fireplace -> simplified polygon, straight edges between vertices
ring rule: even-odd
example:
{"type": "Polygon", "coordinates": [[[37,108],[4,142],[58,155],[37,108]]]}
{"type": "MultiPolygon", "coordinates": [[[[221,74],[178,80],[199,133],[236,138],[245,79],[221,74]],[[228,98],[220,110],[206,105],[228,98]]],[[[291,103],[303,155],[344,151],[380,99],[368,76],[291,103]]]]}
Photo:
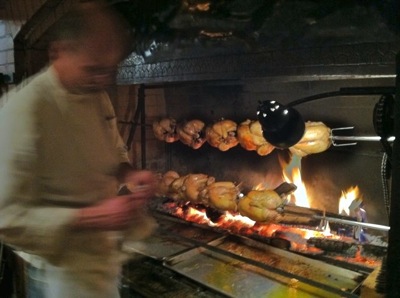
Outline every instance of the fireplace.
{"type": "MultiPolygon", "coordinates": [[[[390,179],[382,175],[385,149],[379,141],[365,142],[359,141],[353,146],[331,146],[327,151],[302,158],[298,163],[301,169],[301,175],[311,201],[310,209],[315,210],[313,226],[308,228],[313,230],[321,225],[325,216],[354,221],[358,219],[338,216],[340,199],[343,192],[353,187],[358,187],[367,215],[365,222],[380,227],[376,229],[363,227],[381,242],[377,245],[354,241],[355,226],[348,235],[348,226],[337,224],[332,234],[350,237],[351,241],[338,240],[327,237],[315,237],[303,238],[299,241],[308,247],[308,253],[294,249],[297,244],[290,239],[298,237],[298,233],[288,232],[285,225],[272,234],[260,235],[257,224],[251,228],[217,228],[211,223],[196,223],[164,211],[160,213],[159,206],[151,210],[163,228],[145,243],[135,244],[128,247],[135,253],[146,257],[144,261],[153,271],[167,270],[167,278],[181,285],[190,285],[188,291],[199,291],[208,295],[237,297],[245,294],[234,286],[229,289],[220,284],[215,284],[216,278],[209,280],[192,268],[197,266],[191,260],[216,268],[237,262],[253,268],[268,280],[285,280],[285,287],[291,288],[293,279],[303,285],[296,289],[312,296],[340,295],[346,297],[358,297],[367,291],[384,292],[386,285],[381,268],[388,250],[388,233],[389,217],[384,195],[386,183],[390,183],[390,179]],[[314,279],[281,271],[277,273],[263,260],[253,263],[254,255],[240,257],[232,247],[242,250],[258,250],[267,255],[276,253],[282,258],[295,259],[299,256],[309,261],[317,260],[338,274],[350,271],[353,285],[332,287],[314,279]],[[178,226],[175,237],[167,236],[171,221],[178,226]],[[223,258],[217,263],[206,263],[215,256],[223,258]],[[197,241],[197,234],[207,233],[206,239],[197,241]],[[194,234],[182,236],[186,229],[195,229],[194,234]],[[169,248],[178,242],[178,250],[170,252],[165,246],[169,248]],[[373,279],[372,286],[368,287],[369,279],[373,279]],[[313,248],[320,253],[310,254],[313,248]],[[171,253],[157,255],[160,251],[171,253]]],[[[283,173],[287,170],[282,160],[289,165],[292,159],[286,150],[276,149],[266,157],[237,146],[224,152],[205,144],[196,150],[180,142],[168,143],[155,140],[150,128],[152,121],[165,116],[174,118],[179,122],[192,119],[200,119],[207,123],[212,123],[222,118],[239,122],[248,119],[255,119],[257,107],[260,101],[272,98],[287,104],[296,99],[346,88],[394,87],[396,75],[344,74],[337,77],[333,75],[322,80],[305,75],[294,78],[272,77],[261,77],[230,80],[221,79],[171,82],[148,81],[140,83],[137,114],[146,114],[149,105],[156,105],[148,95],[161,90],[165,101],[165,113],[150,120],[145,118],[137,127],[143,128],[141,137],[147,140],[141,151],[145,157],[152,157],[151,149],[156,147],[164,162],[164,168],[154,168],[162,174],[169,170],[176,170],[181,176],[193,173],[202,173],[216,177],[219,181],[231,181],[241,185],[241,192],[246,193],[258,185],[273,189],[283,182],[283,173]]],[[[354,127],[348,131],[337,131],[337,135],[364,136],[376,136],[373,115],[377,103],[383,94],[370,95],[338,96],[300,105],[298,109],[306,120],[322,121],[331,128],[354,127]]],[[[136,271],[134,262],[126,267],[125,291],[134,288],[138,291],[136,271]]],[[[253,293],[265,293],[275,288],[271,285],[269,289],[253,287],[253,293]]],[[[142,156],[142,165],[151,167],[153,163],[142,156]]],[[[257,283],[258,278],[248,280],[249,284],[257,283]]],[[[150,66],[138,64],[138,68],[150,66]]],[[[163,202],[158,199],[154,199],[163,206],[163,202]]],[[[238,284],[239,288],[248,286],[238,284]]]]}
{"type": "MultiPolygon", "coordinates": [[[[135,159],[137,166],[154,170],[161,174],[173,169],[181,175],[200,173],[213,176],[220,181],[233,181],[245,195],[258,184],[272,190],[284,182],[283,173],[289,171],[291,158],[287,150],[276,149],[265,157],[237,146],[224,152],[205,144],[196,151],[180,142],[168,144],[155,139],[151,127],[154,121],[166,116],[175,118],[179,122],[197,118],[209,124],[223,118],[239,122],[255,118],[258,102],[271,99],[287,104],[302,98],[343,90],[395,87],[399,72],[395,57],[400,52],[398,1],[341,1],[331,4],[321,1],[274,0],[270,1],[248,0],[219,1],[182,0],[155,1],[109,0],[131,23],[136,40],[132,53],[121,66],[118,76],[119,85],[139,92],[129,96],[129,109],[133,102],[137,104],[131,119],[123,119],[120,125],[131,128],[126,137],[128,146],[138,153],[135,159]]],[[[192,222],[188,216],[189,206],[173,206],[167,197],[156,197],[149,208],[161,227],[145,242],[127,244],[127,248],[136,258],[126,265],[121,285],[123,297],[244,297],[272,291],[278,293],[299,293],[314,297],[352,297],[378,295],[399,296],[399,228],[395,225],[400,209],[399,190],[390,186],[399,184],[399,148],[393,143],[392,169],[387,167],[386,149],[380,141],[358,141],[353,146],[331,146],[328,150],[302,158],[298,163],[310,203],[309,207],[290,206],[292,211],[309,214],[300,221],[281,222],[276,226],[250,222],[250,226],[230,220],[231,225],[219,226],[209,218],[203,221],[204,208],[193,206],[196,212],[202,212],[192,222]],[[358,199],[362,198],[362,213],[344,215],[339,207],[342,194],[355,187],[359,190],[358,199]],[[290,261],[298,264],[294,271],[274,265],[290,261]],[[253,277],[241,284],[234,279],[248,274],[253,277]],[[360,241],[365,234],[374,236],[374,243],[360,241]],[[215,270],[200,276],[202,268],[199,263],[215,270]],[[273,256],[273,260],[261,259],[260,255],[273,256]],[[315,268],[321,268],[321,278],[315,273],[315,268]],[[174,212],[183,207],[183,214],[174,212]]],[[[381,98],[387,93],[338,95],[296,106],[305,120],[322,121],[331,128],[354,127],[349,130],[334,131],[336,135],[376,137],[374,110],[381,98]]],[[[31,55],[40,49],[40,58],[16,62],[17,78],[39,67],[32,62],[43,61],[47,30],[56,22],[45,13],[46,9],[22,29],[15,41],[17,55],[31,55]]],[[[67,10],[70,5],[58,0],[54,10],[56,16],[67,10]]],[[[129,111],[121,111],[118,116],[126,115],[129,111]]],[[[395,122],[400,118],[396,113],[395,122]]]]}
{"type": "MultiPolygon", "coordinates": [[[[149,9],[140,17],[135,14],[133,6],[126,10],[129,1],[121,1],[120,7],[135,28],[142,28],[135,32],[138,42],[132,54],[121,66],[118,78],[120,85],[138,85],[137,106],[127,144],[131,147],[136,128],[141,130],[140,165],[164,173],[172,169],[182,175],[201,173],[212,176],[219,181],[231,181],[239,186],[244,195],[258,185],[273,190],[285,181],[284,172],[291,174],[294,161],[301,171],[301,181],[306,187],[310,206],[299,211],[309,213],[307,229],[320,232],[329,217],[334,237],[325,236],[297,237],[303,227],[296,222],[284,223],[272,233],[264,236],[258,223],[250,227],[217,227],[214,222],[191,221],[161,207],[171,203],[168,197],[156,198],[157,205],[150,208],[160,223],[161,229],[150,242],[146,249],[133,245],[130,249],[155,261],[162,269],[174,274],[174,280],[182,278],[210,295],[244,296],[237,288],[224,289],[225,284],[217,284],[186,271],[198,265],[189,263],[192,258],[216,268],[237,262],[261,270],[268,280],[286,280],[285,285],[291,287],[290,279],[295,279],[314,289],[310,294],[324,297],[328,294],[355,297],[361,295],[363,287],[382,294],[386,289],[385,262],[392,249],[388,237],[390,222],[389,216],[392,176],[387,161],[387,146],[395,148],[392,141],[387,145],[378,139],[363,141],[378,135],[376,113],[377,105],[388,92],[370,94],[364,90],[388,88],[394,97],[396,88],[396,56],[400,49],[398,34],[393,15],[387,12],[396,4],[388,1],[381,5],[356,3],[351,0],[347,5],[330,7],[310,1],[305,4],[298,1],[271,1],[268,5],[260,1],[170,1],[158,10],[149,9]],[[335,94],[295,106],[305,120],[321,121],[334,131],[335,136],[358,136],[356,144],[348,146],[332,146],[324,152],[294,160],[287,150],[276,149],[265,157],[237,146],[226,151],[219,150],[206,143],[196,150],[180,142],[166,143],[155,139],[151,127],[152,122],[169,116],[180,123],[197,118],[208,125],[225,118],[240,123],[248,119],[255,121],[258,104],[265,100],[275,100],[283,104],[327,93],[335,94]],[[350,279],[357,282],[351,286],[331,287],[312,278],[280,271],[275,272],[265,260],[255,260],[254,256],[238,256],[233,247],[252,250],[255,246],[266,254],[286,254],[281,258],[296,259],[300,254],[304,261],[317,260],[330,265],[335,273],[347,270],[354,274],[350,279]],[[341,214],[340,203],[342,194],[356,187],[359,191],[357,197],[364,204],[357,214],[341,214]],[[360,230],[382,240],[378,245],[365,242],[361,244],[360,230]],[[226,264],[207,264],[208,259],[201,259],[205,256],[223,255],[226,264]],[[155,244],[166,242],[169,249],[174,242],[186,244],[180,250],[172,252],[155,244]],[[206,233],[207,237],[198,241],[191,235],[181,236],[186,229],[195,229],[194,235],[206,233]],[[170,224],[180,226],[173,231],[177,238],[164,240],[170,224]],[[307,254],[294,248],[296,238],[310,249],[307,254]],[[357,15],[358,23],[347,19],[349,11],[357,15]],[[339,90],[359,90],[354,94],[340,94],[339,90]],[[365,224],[360,226],[343,224],[346,220],[365,224]],[[152,113],[153,106],[163,106],[162,112],[152,113]],[[152,245],[168,255],[149,250],[152,245]],[[311,255],[312,248],[323,253],[311,255]],[[335,129],[344,127],[352,127],[345,130],[335,129]],[[179,264],[186,264],[187,268],[181,268],[179,264]],[[352,252],[351,257],[342,251],[352,252]],[[372,286],[367,286],[372,278],[372,286]]],[[[187,212],[188,205],[177,206],[187,212]]],[[[198,211],[205,211],[197,206],[189,206],[198,211]]],[[[344,145],[349,141],[339,141],[337,145],[344,145]]]]}

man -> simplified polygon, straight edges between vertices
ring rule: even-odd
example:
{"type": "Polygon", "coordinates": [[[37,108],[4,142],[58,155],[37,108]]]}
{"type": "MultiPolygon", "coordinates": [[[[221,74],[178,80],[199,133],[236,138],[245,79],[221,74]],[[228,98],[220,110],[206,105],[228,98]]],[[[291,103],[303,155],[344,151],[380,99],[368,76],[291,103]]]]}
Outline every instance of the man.
{"type": "Polygon", "coordinates": [[[128,53],[129,40],[126,28],[115,14],[98,3],[86,3],[63,19],[50,46],[50,66],[34,77],[23,87],[17,87],[0,111],[0,239],[13,248],[23,252],[24,258],[39,270],[45,285],[44,294],[34,294],[30,297],[73,298],[86,297],[101,298],[118,297],[118,278],[124,256],[120,249],[122,241],[131,236],[136,240],[149,234],[154,224],[145,215],[145,201],[152,196],[155,186],[154,175],[148,171],[134,171],[130,168],[125,147],[118,133],[115,114],[105,89],[114,83],[118,64],[128,53]],[[121,183],[127,183],[132,194],[116,196],[121,183]]]}

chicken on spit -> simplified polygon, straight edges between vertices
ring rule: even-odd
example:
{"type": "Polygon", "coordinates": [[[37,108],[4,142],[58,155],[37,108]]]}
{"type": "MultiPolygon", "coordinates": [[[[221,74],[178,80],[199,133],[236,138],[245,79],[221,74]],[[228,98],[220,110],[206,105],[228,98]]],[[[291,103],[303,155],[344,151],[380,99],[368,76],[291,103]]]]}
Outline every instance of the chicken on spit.
{"type": "Polygon", "coordinates": [[[207,186],[215,182],[215,178],[204,174],[190,174],[183,176],[179,176],[178,172],[172,171],[167,171],[162,177],[159,182],[158,190],[156,195],[161,196],[169,197],[177,201],[181,201],[190,202],[194,204],[198,204],[203,203],[204,195],[201,195],[205,190],[207,186]]]}
{"type": "Polygon", "coordinates": [[[175,119],[171,118],[164,118],[160,120],[153,122],[152,126],[155,137],[159,140],[164,141],[168,143],[172,143],[178,140],[178,135],[176,129],[177,124],[175,119]]]}
{"type": "Polygon", "coordinates": [[[322,152],[328,149],[331,145],[331,138],[330,140],[331,133],[331,129],[321,122],[315,122],[307,121],[305,124],[305,132],[303,136],[298,143],[293,146],[289,148],[290,152],[301,157],[311,154],[318,153],[322,152]]]}
{"type": "Polygon", "coordinates": [[[220,211],[227,211],[235,213],[237,212],[255,221],[263,223],[268,222],[279,222],[284,216],[279,212],[279,208],[284,206],[287,203],[286,196],[295,189],[294,185],[284,183],[274,190],[251,190],[247,195],[240,199],[239,198],[240,191],[239,186],[232,182],[228,181],[215,181],[214,177],[203,174],[190,174],[183,176],[179,176],[175,171],[169,171],[161,178],[158,195],[170,197],[178,202],[191,203],[195,205],[199,204],[220,211]]]}
{"type": "Polygon", "coordinates": [[[206,138],[208,143],[213,147],[217,148],[222,151],[226,151],[235,146],[239,144],[237,137],[237,123],[231,120],[227,120],[223,119],[223,120],[217,122],[211,125],[206,127],[206,138]]]}
{"type": "Polygon", "coordinates": [[[186,121],[177,125],[177,128],[176,128],[179,140],[186,145],[190,146],[194,149],[198,149],[206,142],[205,133],[205,124],[202,120],[195,119],[194,120],[186,121]]]}
{"type": "Polygon", "coordinates": [[[238,206],[238,210],[241,215],[246,216],[251,219],[257,222],[279,222],[283,217],[277,210],[278,207],[283,206],[287,201],[279,195],[276,191],[272,190],[251,190],[248,194],[239,200],[238,206]]]}
{"type": "Polygon", "coordinates": [[[177,172],[173,171],[169,171],[164,174],[159,176],[161,177],[160,178],[158,182],[158,186],[155,192],[156,196],[163,197],[171,197],[172,195],[172,190],[171,186],[174,180],[178,179],[180,176],[177,172]]]}
{"type": "Polygon", "coordinates": [[[256,151],[260,156],[265,156],[271,153],[275,148],[275,147],[266,141],[262,134],[262,129],[261,125],[259,121],[254,121],[247,119],[247,120],[239,124],[237,132],[238,136],[238,140],[241,146],[245,149],[249,151],[256,151]]]}
{"type": "Polygon", "coordinates": [[[211,185],[215,182],[215,178],[204,174],[187,174],[182,187],[186,198],[190,202],[196,204],[202,204],[207,205],[207,201],[205,201],[203,196],[199,195],[202,193],[211,185]]]}
{"type": "Polygon", "coordinates": [[[211,184],[206,187],[202,194],[203,199],[202,199],[206,206],[209,206],[221,211],[228,211],[237,212],[237,201],[239,194],[239,187],[232,182],[226,181],[222,181],[220,182],[215,182],[211,184]]]}
{"type": "Polygon", "coordinates": [[[180,176],[174,171],[169,171],[164,174],[160,180],[157,195],[171,198],[176,201],[189,202],[195,205],[197,204],[201,204],[208,207],[212,207],[221,211],[237,211],[237,200],[239,193],[239,187],[232,182],[226,181],[220,182],[216,182],[214,177],[203,174],[191,174],[180,176]]]}

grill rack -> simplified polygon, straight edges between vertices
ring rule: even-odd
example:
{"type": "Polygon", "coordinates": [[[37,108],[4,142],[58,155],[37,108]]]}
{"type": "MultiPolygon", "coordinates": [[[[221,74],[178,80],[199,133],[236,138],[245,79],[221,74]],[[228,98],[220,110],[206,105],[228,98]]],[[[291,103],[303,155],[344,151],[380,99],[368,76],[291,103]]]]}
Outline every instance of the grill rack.
{"type": "MultiPolygon", "coordinates": [[[[326,297],[357,297],[363,280],[372,272],[373,268],[366,267],[330,259],[320,255],[303,255],[271,246],[266,238],[266,244],[259,240],[232,234],[223,229],[214,228],[191,222],[163,213],[155,212],[154,216],[160,223],[160,227],[156,232],[157,244],[152,239],[147,245],[136,247],[133,243],[126,248],[132,252],[157,260],[165,267],[215,292],[228,297],[241,297],[243,293],[230,292],[219,285],[212,284],[209,280],[205,280],[201,273],[194,271],[188,272],[192,265],[187,263],[196,258],[206,256],[205,260],[214,259],[220,259],[219,265],[228,266],[227,264],[244,264],[245,268],[249,266],[257,271],[261,270],[264,277],[264,284],[273,280],[279,280],[280,287],[286,282],[286,287],[292,290],[301,284],[317,292],[322,291],[326,297]],[[328,283],[317,281],[312,278],[294,274],[234,252],[224,249],[219,245],[225,245],[227,241],[235,241],[246,247],[256,247],[269,253],[274,252],[289,258],[305,260],[309,263],[318,262],[318,268],[329,267],[330,272],[351,272],[352,276],[345,279],[355,281],[350,290],[345,287],[338,287],[332,286],[332,281],[328,283]],[[190,237],[190,233],[186,234],[187,230],[194,230],[195,237],[190,237]],[[158,251],[154,251],[155,247],[161,244],[158,251]],[[209,237],[203,236],[210,233],[209,237]],[[171,249],[174,245],[176,250],[171,249]]],[[[210,268],[219,264],[208,265],[210,268]]],[[[253,288],[253,291],[266,289],[259,289],[253,288]]],[[[207,263],[201,260],[202,265],[207,263]]],[[[246,275],[250,274],[245,269],[246,275]]],[[[311,297],[319,297],[317,295],[311,297]]]]}

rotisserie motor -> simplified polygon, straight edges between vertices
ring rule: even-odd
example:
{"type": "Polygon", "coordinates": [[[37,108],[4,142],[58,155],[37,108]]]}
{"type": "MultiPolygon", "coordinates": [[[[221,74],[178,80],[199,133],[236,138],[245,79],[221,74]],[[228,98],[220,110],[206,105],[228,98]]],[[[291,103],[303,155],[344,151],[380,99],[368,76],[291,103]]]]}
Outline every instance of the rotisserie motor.
{"type": "Polygon", "coordinates": [[[237,146],[239,142],[237,138],[237,123],[231,120],[225,120],[225,119],[215,123],[206,127],[206,138],[208,143],[213,147],[217,148],[222,151],[226,151],[233,147],[237,146]]]}

